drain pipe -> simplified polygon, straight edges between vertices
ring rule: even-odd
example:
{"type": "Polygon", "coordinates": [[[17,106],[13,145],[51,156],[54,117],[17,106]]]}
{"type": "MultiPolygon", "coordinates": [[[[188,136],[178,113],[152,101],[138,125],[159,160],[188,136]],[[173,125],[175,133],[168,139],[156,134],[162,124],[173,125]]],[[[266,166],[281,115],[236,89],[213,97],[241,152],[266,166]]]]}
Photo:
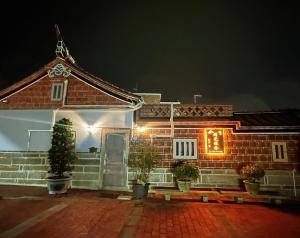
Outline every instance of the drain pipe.
{"type": "Polygon", "coordinates": [[[294,194],[294,196],[295,200],[297,195],[296,189],[295,176],[296,171],[295,167],[292,171],[293,179],[294,194]]]}
{"type": "Polygon", "coordinates": [[[99,156],[98,154],[99,159],[99,163],[98,167],[99,165],[98,180],[98,188],[101,189],[102,189],[103,185],[103,179],[102,160],[101,161],[102,155],[101,157],[102,152],[102,148],[101,148],[103,144],[103,140],[105,140],[101,137],[103,136],[102,129],[100,129],[100,133],[99,138],[100,136],[99,151],[99,156]]]}
{"type": "Polygon", "coordinates": [[[171,130],[170,137],[173,138],[174,136],[174,123],[173,119],[174,113],[174,107],[173,103],[171,103],[171,107],[170,110],[171,108],[170,116],[170,120],[171,130]]]}

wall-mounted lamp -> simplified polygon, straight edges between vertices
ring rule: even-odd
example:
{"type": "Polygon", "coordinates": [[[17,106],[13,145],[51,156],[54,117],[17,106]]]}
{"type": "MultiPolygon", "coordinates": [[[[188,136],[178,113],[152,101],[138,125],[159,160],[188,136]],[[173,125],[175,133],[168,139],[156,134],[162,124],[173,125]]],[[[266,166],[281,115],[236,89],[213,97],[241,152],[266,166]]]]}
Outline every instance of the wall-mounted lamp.
{"type": "Polygon", "coordinates": [[[87,129],[89,133],[93,133],[96,132],[97,129],[98,128],[93,125],[91,125],[87,127],[87,129]]]}
{"type": "Polygon", "coordinates": [[[146,131],[146,127],[137,127],[137,131],[140,133],[142,133],[146,131]]]}

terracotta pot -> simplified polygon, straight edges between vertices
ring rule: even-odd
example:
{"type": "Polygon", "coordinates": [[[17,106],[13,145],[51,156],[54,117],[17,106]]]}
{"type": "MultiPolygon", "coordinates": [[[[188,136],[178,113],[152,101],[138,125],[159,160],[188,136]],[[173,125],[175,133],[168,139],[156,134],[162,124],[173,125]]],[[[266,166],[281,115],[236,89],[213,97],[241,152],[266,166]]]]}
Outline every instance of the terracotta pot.
{"type": "Polygon", "coordinates": [[[248,191],[250,194],[254,194],[255,195],[259,193],[260,185],[260,183],[254,183],[247,181],[249,180],[245,180],[242,182],[244,182],[247,193],[248,191]]]}

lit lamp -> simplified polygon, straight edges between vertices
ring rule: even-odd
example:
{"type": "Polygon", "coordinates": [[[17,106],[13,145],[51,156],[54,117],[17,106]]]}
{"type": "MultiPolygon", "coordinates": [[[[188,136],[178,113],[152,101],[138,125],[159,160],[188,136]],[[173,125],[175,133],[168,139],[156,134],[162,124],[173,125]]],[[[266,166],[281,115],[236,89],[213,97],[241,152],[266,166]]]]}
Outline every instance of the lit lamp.
{"type": "Polygon", "coordinates": [[[138,138],[142,136],[146,131],[147,128],[142,126],[140,127],[141,126],[137,126],[135,127],[136,133],[136,137],[138,138]]]}
{"type": "Polygon", "coordinates": [[[146,127],[137,127],[137,131],[140,133],[144,133],[146,131],[146,127]]]}
{"type": "Polygon", "coordinates": [[[87,127],[87,131],[91,134],[95,132],[96,132],[97,129],[98,128],[93,125],[91,125],[87,127]]]}

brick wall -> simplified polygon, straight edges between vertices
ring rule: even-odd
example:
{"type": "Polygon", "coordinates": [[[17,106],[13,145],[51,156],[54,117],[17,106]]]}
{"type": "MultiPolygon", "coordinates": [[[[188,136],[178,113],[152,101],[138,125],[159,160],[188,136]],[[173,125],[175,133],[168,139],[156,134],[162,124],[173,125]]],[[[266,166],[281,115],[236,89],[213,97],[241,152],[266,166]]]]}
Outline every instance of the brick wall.
{"type": "MultiPolygon", "coordinates": [[[[200,168],[219,168],[238,169],[243,163],[255,162],[259,163],[266,169],[292,170],[295,166],[299,168],[300,160],[300,135],[286,135],[282,134],[274,135],[262,135],[254,134],[250,135],[240,134],[233,134],[231,129],[224,129],[224,140],[226,153],[223,155],[212,155],[206,154],[204,129],[175,129],[174,138],[196,138],[198,142],[198,158],[195,160],[190,160],[188,161],[195,164],[200,168]],[[272,153],[272,142],[287,142],[288,162],[273,162],[272,153]]],[[[150,139],[150,135],[154,143],[163,156],[160,166],[164,168],[169,168],[174,161],[172,154],[172,138],[160,137],[170,135],[170,129],[153,129],[149,128],[143,134],[135,132],[135,135],[143,139],[150,139]]]]}
{"type": "MultiPolygon", "coordinates": [[[[53,78],[46,77],[35,83],[29,87],[7,98],[7,103],[0,103],[0,109],[52,109],[60,107],[62,105],[62,101],[51,101],[51,95],[52,83],[63,83],[66,78],[61,78],[57,77],[53,78]]],[[[67,78],[68,84],[67,96],[65,104],[76,105],[119,105],[125,103],[100,91],[80,81],[71,75],[67,78]]]]}
{"type": "Polygon", "coordinates": [[[98,90],[86,84],[71,76],[71,77],[68,78],[68,87],[66,103],[72,105],[72,104],[87,105],[116,105],[125,104],[125,103],[98,90]]]}

